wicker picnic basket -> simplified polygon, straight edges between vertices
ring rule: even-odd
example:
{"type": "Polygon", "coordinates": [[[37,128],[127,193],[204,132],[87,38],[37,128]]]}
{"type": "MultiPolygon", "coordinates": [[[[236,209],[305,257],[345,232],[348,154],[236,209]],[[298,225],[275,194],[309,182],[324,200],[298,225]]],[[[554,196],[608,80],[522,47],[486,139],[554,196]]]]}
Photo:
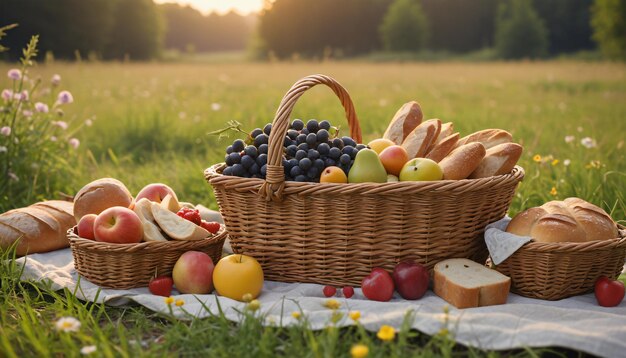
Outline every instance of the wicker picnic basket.
{"type": "Polygon", "coordinates": [[[79,274],[93,283],[105,288],[124,289],[148,286],[149,280],[155,276],[170,275],[177,260],[184,253],[191,250],[206,252],[216,264],[222,256],[222,248],[227,235],[223,226],[217,234],[204,240],[190,241],[144,242],[133,244],[117,244],[93,241],[79,237],[75,227],[67,231],[74,260],[74,265],[79,274]]]}
{"type": "Polygon", "coordinates": [[[315,85],[324,84],[332,89],[343,105],[350,128],[351,137],[360,143],[362,139],[359,123],[350,97],[344,88],[332,78],[322,75],[312,75],[297,81],[282,99],[273,122],[269,142],[267,179],[237,177],[221,175],[225,163],[216,164],[205,170],[205,177],[214,190],[234,252],[253,256],[261,263],[266,279],[285,282],[303,282],[338,285],[358,285],[363,277],[370,273],[373,267],[383,267],[389,270],[402,259],[413,259],[426,265],[429,269],[441,260],[454,257],[467,257],[484,263],[488,253],[481,236],[487,224],[503,217],[524,174],[522,167],[517,167],[509,174],[480,179],[451,181],[339,184],[285,181],[281,158],[283,154],[283,139],[287,131],[291,112],[301,95],[315,85]]]}
{"type": "Polygon", "coordinates": [[[593,291],[596,280],[603,275],[615,280],[622,272],[626,258],[626,232],[621,225],[619,236],[612,240],[594,241],[583,243],[552,243],[528,242],[503,262],[496,266],[497,270],[511,278],[511,291],[526,297],[548,300],[558,300],[577,295],[588,293],[593,291]]]}

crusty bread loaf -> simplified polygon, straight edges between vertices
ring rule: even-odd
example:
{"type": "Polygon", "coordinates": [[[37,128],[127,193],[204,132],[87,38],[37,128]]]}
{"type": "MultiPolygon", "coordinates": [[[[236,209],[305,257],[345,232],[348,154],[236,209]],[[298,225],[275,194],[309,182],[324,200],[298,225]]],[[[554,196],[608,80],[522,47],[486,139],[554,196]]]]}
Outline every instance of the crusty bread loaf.
{"type": "Polygon", "coordinates": [[[500,129],[486,129],[484,130],[478,131],[462,138],[457,142],[457,147],[464,145],[469,143],[476,142],[482,143],[486,150],[497,145],[504,143],[508,143],[512,141],[512,135],[508,132],[504,130],[500,129]]]}
{"type": "Polygon", "coordinates": [[[133,201],[132,195],[123,183],[116,179],[110,178],[101,178],[87,184],[79,190],[74,199],[74,215],[77,222],[86,214],[98,214],[109,207],[118,206],[129,207],[133,201]]]}
{"type": "Polygon", "coordinates": [[[425,157],[434,161],[439,162],[449,154],[455,146],[459,138],[459,132],[452,134],[442,140],[433,147],[428,153],[425,157]]]}
{"type": "Polygon", "coordinates": [[[481,178],[510,173],[521,156],[523,150],[522,146],[516,143],[502,143],[486,150],[486,154],[485,156],[477,168],[470,174],[469,178],[481,178]]]}
{"type": "Polygon", "coordinates": [[[452,122],[445,122],[447,123],[442,123],[440,132],[438,137],[436,138],[435,143],[438,144],[446,138],[453,134],[454,134],[454,126],[452,122]]]}
{"type": "Polygon", "coordinates": [[[614,239],[618,237],[618,229],[616,224],[608,214],[600,208],[579,198],[569,198],[562,201],[553,201],[546,203],[540,207],[531,208],[516,215],[509,224],[506,231],[515,235],[528,236],[539,242],[583,242],[614,239]]]}
{"type": "Polygon", "coordinates": [[[441,128],[441,121],[438,119],[432,119],[422,123],[413,130],[406,138],[402,144],[406,151],[410,159],[420,157],[424,157],[438,136],[441,128]]]}
{"type": "Polygon", "coordinates": [[[38,203],[24,208],[15,209],[7,212],[0,215],[0,246],[5,249],[11,246],[17,241],[16,248],[16,254],[21,256],[30,253],[46,252],[70,246],[65,232],[76,224],[70,208],[69,210],[66,204],[62,204],[58,201],[51,201],[38,203]]]}
{"type": "Polygon", "coordinates": [[[438,263],[434,266],[434,276],[433,289],[435,293],[449,303],[458,308],[465,308],[504,304],[507,300],[511,282],[510,278],[494,270],[467,259],[456,258],[442,261],[438,263]]]}
{"type": "Polygon", "coordinates": [[[443,180],[455,180],[466,179],[478,166],[486,154],[486,150],[482,144],[478,142],[472,142],[459,147],[455,149],[442,160],[438,163],[444,173],[443,180]]]}
{"type": "Polygon", "coordinates": [[[405,103],[396,113],[390,122],[382,138],[388,139],[399,145],[401,145],[406,137],[422,122],[423,114],[420,105],[414,101],[405,103]]]}

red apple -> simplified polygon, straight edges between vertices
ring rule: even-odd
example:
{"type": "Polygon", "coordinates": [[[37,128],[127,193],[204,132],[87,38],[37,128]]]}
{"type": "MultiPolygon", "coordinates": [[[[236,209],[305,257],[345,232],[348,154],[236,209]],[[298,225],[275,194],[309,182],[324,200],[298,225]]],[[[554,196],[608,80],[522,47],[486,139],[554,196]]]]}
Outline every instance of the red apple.
{"type": "Polygon", "coordinates": [[[135,212],[125,207],[115,206],[105,210],[96,217],[94,224],[94,232],[95,240],[113,243],[137,243],[141,241],[143,237],[143,226],[141,221],[135,212]]]}
{"type": "Polygon", "coordinates": [[[378,301],[384,302],[388,301],[392,298],[394,290],[394,283],[390,274],[382,268],[374,268],[368,276],[364,277],[361,284],[362,292],[368,299],[378,301]]]}
{"type": "Polygon", "coordinates": [[[388,174],[399,176],[400,172],[405,164],[409,159],[408,153],[404,147],[397,145],[392,145],[385,148],[380,152],[379,157],[388,174]]]}
{"type": "Polygon", "coordinates": [[[89,214],[82,216],[77,226],[78,234],[82,239],[83,238],[91,240],[95,240],[94,226],[95,220],[98,216],[95,214],[89,214]]]}
{"type": "Polygon", "coordinates": [[[594,290],[595,296],[600,306],[609,307],[613,307],[619,305],[622,301],[625,295],[625,288],[624,283],[618,280],[614,281],[610,280],[606,276],[602,276],[596,281],[594,290]]]}
{"type": "Polygon", "coordinates": [[[138,201],[142,198],[146,198],[151,201],[161,203],[165,197],[170,193],[176,201],[178,201],[175,192],[168,186],[164,184],[160,183],[153,183],[148,185],[141,189],[135,198],[135,201],[138,201]]]}
{"type": "Polygon", "coordinates": [[[172,275],[175,287],[180,293],[201,294],[207,294],[213,292],[213,273],[215,266],[210,256],[203,252],[195,251],[187,251],[178,259],[173,269],[172,275]]]}
{"type": "Polygon", "coordinates": [[[396,289],[403,299],[414,300],[421,298],[428,289],[429,281],[429,272],[423,265],[410,261],[405,261],[400,263],[394,268],[393,277],[396,289]]]}

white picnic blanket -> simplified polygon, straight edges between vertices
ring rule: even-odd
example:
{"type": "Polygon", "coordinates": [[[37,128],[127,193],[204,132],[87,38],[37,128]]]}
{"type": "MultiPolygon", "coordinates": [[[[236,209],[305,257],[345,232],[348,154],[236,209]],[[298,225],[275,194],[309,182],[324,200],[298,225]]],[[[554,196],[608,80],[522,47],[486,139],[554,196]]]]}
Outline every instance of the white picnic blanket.
{"type": "MultiPolygon", "coordinates": [[[[617,307],[607,308],[598,306],[592,293],[553,302],[526,298],[510,293],[508,303],[504,305],[460,310],[450,307],[448,329],[457,341],[463,344],[490,350],[555,346],[570,348],[601,356],[612,357],[624,356],[626,349],[626,300],[617,307]]],[[[163,314],[169,314],[169,309],[162,297],[151,295],[147,288],[124,290],[101,289],[76,274],[70,248],[43,254],[33,254],[18,260],[25,265],[22,280],[50,280],[54,289],[67,288],[83,300],[100,302],[115,306],[136,303],[163,314]]],[[[406,301],[396,295],[390,302],[383,303],[366,300],[357,288],[352,299],[338,298],[343,313],[356,309],[361,312],[361,321],[367,330],[376,331],[383,323],[399,328],[407,312],[412,309],[415,314],[410,326],[424,333],[434,335],[444,328],[444,308],[448,304],[430,291],[421,299],[416,301],[406,301]]],[[[321,329],[329,324],[332,312],[323,305],[326,300],[322,293],[322,286],[313,284],[290,284],[274,282],[266,282],[260,298],[261,312],[267,315],[265,324],[288,325],[296,322],[291,313],[300,310],[309,320],[313,329],[321,329]]],[[[184,299],[183,309],[196,317],[205,317],[218,312],[217,299],[228,320],[238,321],[240,316],[236,309],[242,310],[245,304],[211,294],[207,295],[175,295],[175,299],[184,299]]],[[[185,313],[174,305],[173,314],[180,318],[185,318],[185,313]]],[[[348,317],[337,323],[341,326],[353,324],[348,317]]]]}

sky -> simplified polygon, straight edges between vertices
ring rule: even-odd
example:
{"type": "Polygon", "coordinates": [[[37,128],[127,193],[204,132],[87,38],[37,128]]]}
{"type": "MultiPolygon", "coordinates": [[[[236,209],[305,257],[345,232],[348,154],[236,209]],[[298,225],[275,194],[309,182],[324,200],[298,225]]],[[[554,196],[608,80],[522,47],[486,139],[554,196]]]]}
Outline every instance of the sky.
{"type": "Polygon", "coordinates": [[[261,10],[263,6],[263,0],[154,0],[158,3],[177,3],[183,5],[189,5],[205,14],[212,12],[217,12],[221,14],[234,10],[238,13],[243,15],[261,10]]]}

